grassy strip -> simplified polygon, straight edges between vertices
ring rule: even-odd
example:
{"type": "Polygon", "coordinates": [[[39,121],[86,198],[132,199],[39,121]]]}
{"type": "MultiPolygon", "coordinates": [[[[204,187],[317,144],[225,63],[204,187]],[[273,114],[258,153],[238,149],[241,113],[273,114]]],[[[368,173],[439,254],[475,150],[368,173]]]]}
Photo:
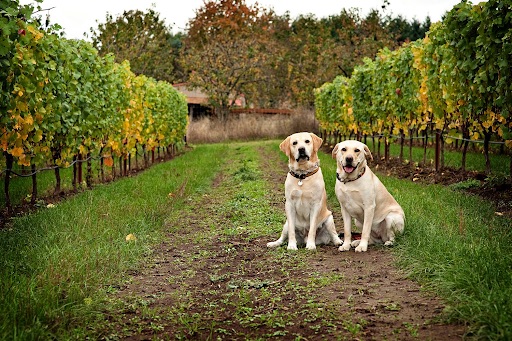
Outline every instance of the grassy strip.
{"type": "Polygon", "coordinates": [[[450,306],[447,311],[451,318],[469,323],[474,333],[480,337],[492,339],[512,339],[512,270],[512,234],[510,219],[495,215],[492,205],[476,197],[452,191],[448,188],[437,186],[423,186],[386,179],[386,183],[390,186],[403,206],[407,216],[406,231],[396,250],[400,266],[406,270],[411,277],[423,283],[444,298],[450,306]]]}
{"type": "Polygon", "coordinates": [[[136,177],[123,179],[111,184],[98,186],[93,190],[82,193],[51,208],[13,220],[9,230],[1,230],[0,247],[2,254],[0,261],[0,305],[0,339],[20,339],[25,340],[50,338],[54,335],[64,335],[76,325],[79,320],[84,320],[97,309],[110,289],[109,284],[115,285],[122,281],[122,274],[137,267],[144,255],[150,253],[150,246],[161,240],[165,217],[173,210],[179,210],[183,205],[183,198],[193,192],[199,193],[207,189],[220,165],[223,145],[200,147],[171,162],[157,165],[136,177]],[[128,242],[124,239],[129,234],[135,234],[137,241],[128,242]]]}
{"type": "MultiPolygon", "coordinates": [[[[380,179],[405,210],[406,218],[406,229],[394,250],[399,264],[408,274],[445,299],[449,306],[446,311],[450,318],[470,324],[472,331],[480,337],[492,339],[512,339],[512,268],[512,232],[510,219],[496,215],[491,204],[476,196],[468,195],[440,185],[425,185],[397,179],[378,174],[380,179]]],[[[325,180],[330,206],[333,210],[340,208],[335,198],[334,187],[336,166],[329,155],[321,154],[322,168],[325,180]]]]}

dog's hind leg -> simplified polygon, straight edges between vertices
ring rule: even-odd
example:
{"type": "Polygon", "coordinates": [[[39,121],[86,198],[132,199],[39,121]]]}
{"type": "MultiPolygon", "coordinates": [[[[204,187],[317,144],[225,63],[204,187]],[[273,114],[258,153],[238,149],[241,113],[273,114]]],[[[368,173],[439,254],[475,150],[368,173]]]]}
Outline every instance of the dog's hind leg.
{"type": "Polygon", "coordinates": [[[283,229],[281,235],[277,241],[267,243],[267,247],[270,248],[274,248],[279,246],[283,244],[288,238],[288,222],[286,221],[283,227],[283,229]]]}
{"type": "Polygon", "coordinates": [[[398,213],[389,213],[381,224],[385,224],[384,228],[387,233],[387,236],[383,236],[384,245],[388,246],[392,246],[394,242],[395,237],[395,233],[399,233],[403,232],[405,223],[403,215],[398,213]]]}
{"type": "Polygon", "coordinates": [[[327,245],[332,242],[336,247],[342,244],[342,242],[338,235],[336,231],[334,220],[332,214],[322,223],[321,233],[317,233],[316,245],[320,245],[323,244],[327,245]]]}

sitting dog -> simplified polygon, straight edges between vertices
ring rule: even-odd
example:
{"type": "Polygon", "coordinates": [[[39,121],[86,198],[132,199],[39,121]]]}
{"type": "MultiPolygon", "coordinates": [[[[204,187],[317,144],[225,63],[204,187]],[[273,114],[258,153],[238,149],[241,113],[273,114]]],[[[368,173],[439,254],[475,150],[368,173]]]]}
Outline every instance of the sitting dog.
{"type": "Polygon", "coordinates": [[[316,250],[316,245],[332,243],[337,246],[342,244],[337,234],[332,214],[327,208],[325,185],[320,167],[317,153],[323,140],[313,133],[302,132],[288,136],[280,145],[280,149],[289,157],[289,171],[285,183],[285,203],[286,221],[279,239],[268,243],[267,247],[276,247],[288,240],[288,250],[297,250],[297,245],[306,244],[306,248],[310,250],[316,250]]]}
{"type": "Polygon", "coordinates": [[[335,187],[336,195],[340,203],[344,225],[344,243],[339,247],[339,251],[348,251],[353,246],[356,252],[366,252],[368,245],[375,243],[383,243],[387,246],[392,245],[395,238],[395,233],[404,231],[405,215],[401,207],[387,190],[383,184],[367,165],[367,158],[373,160],[370,150],[364,143],[353,140],[347,140],[337,144],[332,151],[332,156],[337,162],[337,179],[335,187]],[[356,226],[362,229],[361,240],[351,241],[351,234],[352,218],[354,218],[356,226]]]}

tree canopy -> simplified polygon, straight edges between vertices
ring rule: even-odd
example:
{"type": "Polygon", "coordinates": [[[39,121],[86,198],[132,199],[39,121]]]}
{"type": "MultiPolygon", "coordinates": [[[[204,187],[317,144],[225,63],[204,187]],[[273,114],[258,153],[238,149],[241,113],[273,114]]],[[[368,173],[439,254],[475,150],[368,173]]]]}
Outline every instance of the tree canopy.
{"type": "Polygon", "coordinates": [[[186,31],[173,35],[155,11],[151,9],[146,12],[130,11],[117,18],[109,14],[105,23],[100,24],[96,31],[92,30],[94,43],[102,55],[112,52],[116,55],[116,61],[129,60],[133,72],[172,82],[183,81],[207,94],[219,117],[226,119],[235,98],[243,94],[247,102],[259,107],[314,106],[314,89],[340,75],[350,77],[355,66],[360,65],[365,57],[373,58],[383,48],[395,49],[405,42],[423,38],[430,27],[430,18],[423,23],[416,20],[410,22],[399,16],[395,18],[383,15],[376,9],[363,17],[357,9],[345,10],[325,18],[316,18],[312,13],[292,19],[289,14],[279,15],[257,4],[249,6],[245,0],[205,0],[188,24],[186,31]]]}
{"type": "Polygon", "coordinates": [[[217,108],[219,117],[223,119],[227,118],[229,108],[237,97],[242,94],[249,95],[254,94],[258,83],[264,82],[266,75],[263,71],[267,68],[272,55],[276,48],[275,43],[271,38],[273,29],[272,20],[274,15],[272,11],[263,9],[257,5],[250,6],[246,4],[244,0],[222,0],[205,2],[204,6],[197,11],[195,17],[189,23],[189,30],[185,41],[182,61],[189,74],[189,85],[203,89],[208,95],[212,104],[217,108]]]}
{"type": "Polygon", "coordinates": [[[143,74],[161,80],[173,82],[180,76],[174,73],[179,70],[176,66],[176,52],[180,45],[176,45],[175,38],[172,34],[170,29],[160,17],[158,13],[151,8],[144,12],[137,10],[125,11],[121,16],[114,18],[111,14],[107,14],[105,22],[99,24],[97,30],[91,29],[93,45],[97,48],[102,56],[112,52],[115,56],[115,61],[121,63],[125,60],[129,60],[131,70],[136,74],[143,74]],[[172,50],[173,44],[176,49],[172,50]]]}

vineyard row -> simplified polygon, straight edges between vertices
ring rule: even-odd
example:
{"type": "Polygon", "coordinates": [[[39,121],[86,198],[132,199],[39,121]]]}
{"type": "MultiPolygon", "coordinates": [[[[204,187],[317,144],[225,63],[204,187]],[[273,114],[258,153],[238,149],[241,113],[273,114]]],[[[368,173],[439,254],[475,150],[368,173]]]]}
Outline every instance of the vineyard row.
{"type": "Polygon", "coordinates": [[[498,0],[492,0],[473,6],[465,2],[458,4],[446,16],[442,22],[434,24],[424,39],[409,43],[394,51],[382,49],[374,60],[366,58],[363,63],[355,68],[350,78],[341,76],[315,90],[316,116],[324,133],[340,136],[361,135],[397,135],[403,137],[426,134],[448,135],[466,140],[476,140],[483,138],[488,173],[490,170],[489,147],[491,141],[503,142],[509,153],[512,148],[512,77],[512,43],[510,27],[512,27],[512,7],[498,0]]]}
{"type": "Polygon", "coordinates": [[[115,63],[112,55],[101,57],[91,44],[78,40],[68,40],[37,28],[23,19],[13,18],[17,25],[17,31],[11,32],[2,31],[2,46],[7,41],[8,52],[1,55],[0,100],[0,149],[6,158],[0,162],[0,169],[5,168],[6,193],[8,197],[9,172],[15,163],[33,168],[48,166],[67,166],[75,159],[83,159],[92,155],[109,158],[119,157],[127,159],[138,149],[148,152],[160,148],[168,148],[182,144],[188,123],[186,98],[168,83],[154,80],[143,75],[136,76],[131,70],[128,62],[115,63]]]}

